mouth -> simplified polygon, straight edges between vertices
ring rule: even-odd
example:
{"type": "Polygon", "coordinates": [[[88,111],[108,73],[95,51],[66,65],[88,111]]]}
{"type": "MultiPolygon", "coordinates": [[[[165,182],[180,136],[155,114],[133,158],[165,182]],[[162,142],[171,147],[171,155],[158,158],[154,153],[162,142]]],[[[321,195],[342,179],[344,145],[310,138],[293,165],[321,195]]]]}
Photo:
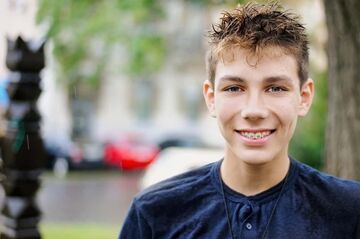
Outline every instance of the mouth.
{"type": "Polygon", "coordinates": [[[263,139],[267,137],[276,131],[275,129],[271,130],[267,129],[262,129],[258,130],[234,130],[242,136],[248,139],[252,140],[256,140],[263,139]]]}

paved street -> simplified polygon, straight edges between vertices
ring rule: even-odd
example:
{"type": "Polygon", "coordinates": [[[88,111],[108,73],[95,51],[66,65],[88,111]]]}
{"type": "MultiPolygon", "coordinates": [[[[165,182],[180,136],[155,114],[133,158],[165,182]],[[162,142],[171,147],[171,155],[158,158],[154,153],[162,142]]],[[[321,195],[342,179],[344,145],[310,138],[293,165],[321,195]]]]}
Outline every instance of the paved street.
{"type": "Polygon", "coordinates": [[[74,222],[89,223],[121,224],[125,216],[133,197],[139,190],[138,184],[142,174],[138,172],[136,173],[123,173],[119,171],[103,171],[99,172],[79,172],[73,173],[64,179],[56,178],[47,172],[43,178],[43,185],[38,194],[38,201],[43,212],[43,222],[48,222],[55,223],[59,222],[70,223],[74,222]]]}

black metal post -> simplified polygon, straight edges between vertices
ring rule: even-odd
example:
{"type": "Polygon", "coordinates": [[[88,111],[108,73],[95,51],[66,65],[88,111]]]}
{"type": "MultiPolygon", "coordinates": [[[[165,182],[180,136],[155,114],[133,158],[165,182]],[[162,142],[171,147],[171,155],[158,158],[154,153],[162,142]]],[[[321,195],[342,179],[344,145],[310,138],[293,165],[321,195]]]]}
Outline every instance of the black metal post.
{"type": "Polygon", "coordinates": [[[2,148],[3,167],[5,178],[2,183],[6,194],[2,211],[3,225],[0,236],[1,239],[37,239],[41,238],[38,226],[40,221],[41,213],[36,201],[36,194],[40,186],[40,176],[45,160],[45,153],[42,139],[40,133],[40,116],[36,104],[41,92],[40,85],[41,78],[39,74],[45,65],[44,48],[45,41],[38,46],[34,46],[31,42],[26,42],[20,36],[14,41],[8,39],[8,47],[6,59],[6,65],[10,69],[9,80],[7,90],[9,95],[10,101],[9,107],[6,113],[7,123],[7,129],[2,148]]]}

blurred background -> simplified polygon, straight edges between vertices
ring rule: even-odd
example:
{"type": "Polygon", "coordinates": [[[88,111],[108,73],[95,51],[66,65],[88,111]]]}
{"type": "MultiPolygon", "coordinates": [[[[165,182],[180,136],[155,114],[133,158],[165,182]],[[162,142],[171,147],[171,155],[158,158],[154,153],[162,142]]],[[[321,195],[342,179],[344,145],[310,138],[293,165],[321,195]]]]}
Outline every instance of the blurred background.
{"type": "MultiPolygon", "coordinates": [[[[238,1],[174,0],[165,1],[145,0],[61,0],[0,0],[0,106],[3,116],[9,101],[6,95],[8,71],[5,65],[6,49],[6,38],[15,39],[20,36],[27,41],[40,41],[45,38],[46,66],[42,72],[42,92],[37,104],[42,117],[41,130],[47,155],[46,170],[42,178],[42,186],[38,193],[38,201],[43,214],[41,229],[44,239],[69,238],[116,238],[133,196],[143,188],[161,179],[221,158],[222,141],[215,120],[208,115],[202,96],[201,86],[206,77],[204,56],[207,44],[205,36],[223,9],[235,6],[238,1]]],[[[321,170],[324,163],[327,83],[326,79],[327,63],[325,49],[327,38],[324,10],[321,0],[278,1],[300,15],[307,28],[310,40],[311,77],[315,80],[316,88],[315,101],[309,116],[300,120],[298,130],[291,144],[291,156],[321,170]]]]}

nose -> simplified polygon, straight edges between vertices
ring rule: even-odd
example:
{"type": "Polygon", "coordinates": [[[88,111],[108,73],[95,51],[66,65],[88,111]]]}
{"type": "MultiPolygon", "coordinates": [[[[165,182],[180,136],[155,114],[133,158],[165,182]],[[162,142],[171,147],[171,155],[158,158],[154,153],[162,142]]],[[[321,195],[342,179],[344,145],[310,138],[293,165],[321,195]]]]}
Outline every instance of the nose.
{"type": "Polygon", "coordinates": [[[265,106],[265,103],[262,98],[260,94],[256,93],[250,93],[247,98],[243,108],[241,112],[241,117],[248,120],[254,120],[263,119],[267,117],[268,115],[268,111],[265,106]]]}

